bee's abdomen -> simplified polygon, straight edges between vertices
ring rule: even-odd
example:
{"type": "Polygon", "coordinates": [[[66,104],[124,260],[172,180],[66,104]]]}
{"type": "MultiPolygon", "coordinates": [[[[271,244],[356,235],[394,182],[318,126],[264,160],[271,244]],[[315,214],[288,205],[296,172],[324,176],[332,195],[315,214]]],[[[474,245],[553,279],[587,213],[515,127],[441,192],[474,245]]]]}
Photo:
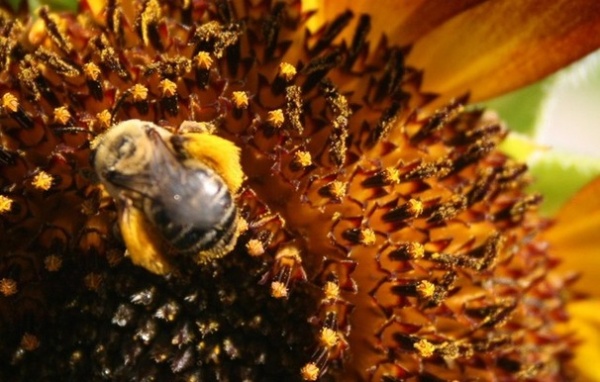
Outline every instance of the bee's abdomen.
{"type": "Polygon", "coordinates": [[[145,204],[145,210],[155,226],[171,249],[178,254],[187,255],[195,255],[203,251],[211,251],[218,253],[232,246],[236,238],[237,226],[237,210],[232,196],[224,182],[213,173],[205,170],[197,170],[192,175],[185,173],[185,182],[180,183],[183,187],[165,193],[163,198],[157,199],[146,199],[145,204]]]}

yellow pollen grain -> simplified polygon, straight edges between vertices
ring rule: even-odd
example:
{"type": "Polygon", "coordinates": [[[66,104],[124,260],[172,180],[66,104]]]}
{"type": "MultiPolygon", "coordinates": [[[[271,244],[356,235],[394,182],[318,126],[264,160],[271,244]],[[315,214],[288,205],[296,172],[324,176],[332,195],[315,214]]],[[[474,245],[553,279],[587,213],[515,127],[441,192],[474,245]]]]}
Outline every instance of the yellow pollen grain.
{"type": "Polygon", "coordinates": [[[90,79],[94,81],[98,80],[99,76],[100,76],[101,72],[100,68],[94,63],[91,62],[89,63],[84,64],[83,69],[85,76],[90,79]]]}
{"type": "Polygon", "coordinates": [[[301,375],[304,381],[315,381],[319,378],[320,370],[314,363],[310,362],[305,365],[301,368],[301,375]]]}
{"type": "Polygon", "coordinates": [[[271,293],[272,297],[277,298],[284,298],[288,296],[288,292],[287,288],[283,283],[278,281],[275,281],[271,283],[271,293]]]}
{"type": "Polygon", "coordinates": [[[102,127],[105,129],[109,128],[111,123],[112,116],[109,110],[106,109],[96,114],[96,117],[102,127]]]}
{"type": "Polygon", "coordinates": [[[247,220],[241,217],[240,217],[237,222],[237,225],[236,230],[238,234],[241,234],[247,231],[249,227],[247,220]]]}
{"type": "Polygon", "coordinates": [[[246,247],[247,252],[250,256],[255,257],[263,255],[265,251],[263,245],[261,241],[256,239],[252,239],[247,242],[246,247]]]}
{"type": "Polygon", "coordinates": [[[303,168],[305,168],[311,165],[312,163],[312,158],[310,152],[302,150],[299,150],[294,153],[293,162],[294,164],[303,168]]]}
{"type": "Polygon", "coordinates": [[[346,191],[346,186],[343,182],[339,181],[334,181],[329,184],[329,192],[333,198],[338,199],[340,199],[345,195],[346,191]]]}
{"type": "Polygon", "coordinates": [[[198,68],[203,69],[208,69],[212,66],[213,62],[213,59],[211,58],[209,53],[205,51],[201,51],[194,57],[195,64],[198,68]]]}
{"type": "Polygon", "coordinates": [[[338,299],[340,294],[340,290],[338,284],[335,283],[331,281],[327,281],[324,287],[324,294],[326,299],[330,300],[334,300],[338,299]]]}
{"type": "Polygon", "coordinates": [[[32,351],[36,350],[39,346],[39,339],[35,335],[28,333],[24,333],[24,335],[22,336],[20,345],[23,350],[28,351],[32,351]]]}
{"type": "Polygon", "coordinates": [[[130,91],[134,101],[137,102],[143,101],[147,99],[148,93],[148,88],[140,84],[135,84],[131,89],[130,91]]]}
{"type": "Polygon", "coordinates": [[[367,228],[360,230],[360,240],[361,244],[368,246],[370,246],[374,245],[376,241],[376,237],[375,233],[372,229],[368,228],[367,228]]]}
{"type": "Polygon", "coordinates": [[[232,93],[232,97],[234,105],[237,109],[245,109],[248,107],[249,103],[249,99],[247,93],[243,91],[235,91],[232,93]]]}
{"type": "Polygon", "coordinates": [[[84,278],[84,284],[88,290],[93,291],[97,291],[99,288],[102,282],[102,276],[96,273],[91,273],[87,274],[84,278]]]}
{"type": "Polygon", "coordinates": [[[16,294],[18,290],[17,286],[17,282],[15,280],[8,278],[2,278],[4,279],[0,279],[0,293],[7,297],[16,294]]]}
{"type": "Polygon", "coordinates": [[[51,175],[44,171],[39,171],[34,177],[32,181],[32,185],[37,189],[45,191],[49,190],[52,186],[54,179],[51,175]]]}
{"type": "Polygon", "coordinates": [[[296,76],[297,72],[296,68],[293,65],[286,62],[282,62],[279,66],[279,76],[281,76],[284,80],[289,81],[290,81],[296,76]]]}
{"type": "Polygon", "coordinates": [[[8,110],[13,113],[18,111],[19,106],[19,102],[16,96],[15,96],[11,93],[5,93],[2,97],[2,107],[8,110]]]}
{"type": "Polygon", "coordinates": [[[321,330],[320,337],[320,341],[323,346],[327,348],[331,348],[337,344],[339,338],[338,337],[337,333],[333,330],[329,328],[324,328],[321,330]]]}
{"type": "Polygon", "coordinates": [[[12,207],[13,203],[12,199],[3,195],[0,195],[0,214],[6,213],[10,211],[12,207]]]}
{"type": "Polygon", "coordinates": [[[159,84],[159,88],[162,93],[163,96],[172,96],[177,93],[177,86],[174,82],[169,80],[170,79],[163,79],[159,84]]]}
{"type": "Polygon", "coordinates": [[[423,204],[421,201],[414,199],[409,199],[408,204],[409,212],[415,217],[419,216],[423,211],[423,204]]]}
{"type": "Polygon", "coordinates": [[[278,128],[282,126],[285,120],[284,113],[282,109],[277,109],[275,110],[269,111],[267,114],[267,122],[272,126],[276,128],[278,128]]]}
{"type": "Polygon", "coordinates": [[[51,272],[55,272],[59,270],[62,266],[62,258],[56,255],[48,255],[44,260],[44,266],[47,271],[51,272]]]}
{"type": "Polygon", "coordinates": [[[385,182],[391,184],[396,184],[400,183],[400,174],[397,168],[389,167],[385,169],[384,168],[383,174],[385,182]]]}
{"type": "Polygon", "coordinates": [[[412,346],[419,352],[419,353],[422,357],[426,358],[430,357],[434,354],[435,350],[435,346],[428,341],[424,339],[421,339],[412,346]]]}
{"type": "Polygon", "coordinates": [[[411,258],[415,259],[419,259],[424,257],[425,252],[424,247],[421,243],[416,242],[412,242],[409,249],[411,258]]]}
{"type": "Polygon", "coordinates": [[[54,117],[54,120],[59,123],[64,125],[65,124],[71,119],[71,115],[67,107],[63,106],[54,109],[53,113],[54,117]]]}
{"type": "Polygon", "coordinates": [[[423,280],[417,285],[416,290],[420,297],[425,298],[430,298],[434,295],[435,291],[435,285],[429,281],[423,280]]]}

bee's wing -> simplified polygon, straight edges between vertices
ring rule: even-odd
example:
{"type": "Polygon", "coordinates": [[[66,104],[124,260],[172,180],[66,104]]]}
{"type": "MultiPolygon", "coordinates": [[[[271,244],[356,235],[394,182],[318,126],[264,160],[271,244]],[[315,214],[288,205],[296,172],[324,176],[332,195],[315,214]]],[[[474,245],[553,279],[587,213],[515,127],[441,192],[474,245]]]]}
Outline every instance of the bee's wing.
{"type": "Polygon", "coordinates": [[[189,157],[199,161],[209,167],[222,177],[233,195],[239,190],[244,178],[244,174],[240,162],[240,149],[230,141],[214,135],[206,133],[187,133],[180,135],[173,135],[171,139],[173,145],[177,150],[182,151],[189,157]]]}
{"type": "Polygon", "coordinates": [[[153,273],[163,275],[171,271],[171,266],[162,254],[158,240],[158,235],[152,231],[151,227],[141,211],[134,207],[130,199],[124,199],[123,206],[120,210],[119,222],[123,239],[130,254],[131,259],[133,263],[144,268],[153,273]]]}

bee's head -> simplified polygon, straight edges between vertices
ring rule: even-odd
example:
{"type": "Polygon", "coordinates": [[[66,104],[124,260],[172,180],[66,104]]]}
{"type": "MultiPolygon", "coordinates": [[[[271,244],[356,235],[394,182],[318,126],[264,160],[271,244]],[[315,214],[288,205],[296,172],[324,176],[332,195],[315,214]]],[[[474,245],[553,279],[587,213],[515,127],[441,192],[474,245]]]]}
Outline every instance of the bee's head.
{"type": "Polygon", "coordinates": [[[92,163],[100,179],[110,190],[111,186],[119,187],[124,179],[142,176],[149,171],[153,171],[150,167],[156,146],[156,134],[159,138],[164,134],[169,134],[165,130],[149,122],[138,120],[127,120],[114,126],[100,137],[93,154],[92,163]]]}

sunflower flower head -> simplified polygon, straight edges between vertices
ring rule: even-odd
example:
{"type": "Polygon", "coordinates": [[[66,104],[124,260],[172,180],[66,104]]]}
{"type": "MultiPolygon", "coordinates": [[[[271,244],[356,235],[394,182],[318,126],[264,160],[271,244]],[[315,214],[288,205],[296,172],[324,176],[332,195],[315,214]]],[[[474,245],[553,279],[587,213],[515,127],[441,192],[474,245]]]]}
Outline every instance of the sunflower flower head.
{"type": "Polygon", "coordinates": [[[524,192],[529,179],[525,168],[496,149],[507,133],[494,114],[468,106],[466,94],[438,104],[440,97],[422,90],[423,72],[405,63],[408,49],[376,34],[371,16],[348,11],[309,29],[314,16],[297,1],[182,2],[109,0],[105,3],[81,1],[79,14],[53,13],[42,7],[33,21],[4,15],[0,21],[0,239],[0,374],[4,380],[72,379],[222,381],[329,380],[564,380],[570,376],[569,362],[574,341],[556,328],[565,318],[567,280],[547,276],[557,263],[537,237],[545,224],[535,211],[542,197],[524,192]],[[117,204],[98,181],[89,161],[99,138],[115,124],[132,119],[146,120],[177,134],[207,132],[232,142],[240,148],[243,174],[233,176],[242,185],[235,197],[244,226],[235,248],[225,257],[200,265],[181,257],[168,275],[157,275],[131,263],[119,233],[117,204]]]}

